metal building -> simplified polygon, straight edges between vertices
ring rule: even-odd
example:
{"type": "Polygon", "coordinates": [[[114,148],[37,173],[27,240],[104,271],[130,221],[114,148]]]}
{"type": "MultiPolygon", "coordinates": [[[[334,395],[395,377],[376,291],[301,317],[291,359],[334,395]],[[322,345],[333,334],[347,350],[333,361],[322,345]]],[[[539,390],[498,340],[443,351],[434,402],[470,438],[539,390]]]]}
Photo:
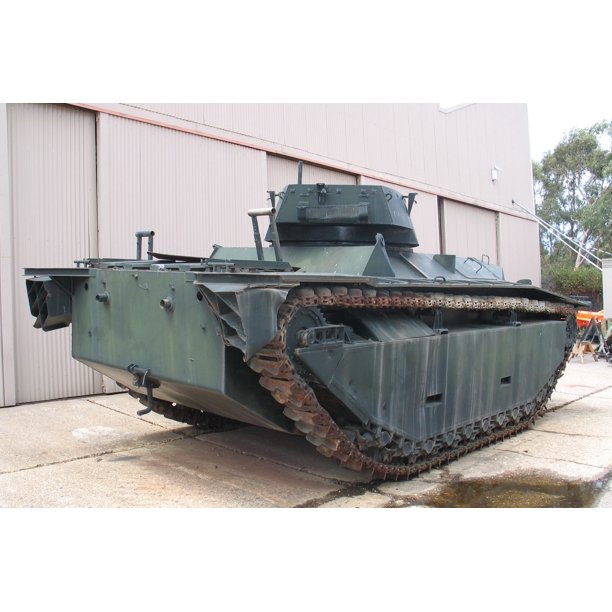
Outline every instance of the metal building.
{"type": "Polygon", "coordinates": [[[531,278],[536,285],[541,281],[537,223],[511,205],[512,198],[533,211],[533,198],[526,104],[467,104],[445,110],[436,104],[0,104],[0,406],[116,390],[114,384],[70,358],[70,328],[43,335],[33,329],[26,298],[23,267],[70,267],[75,259],[90,257],[134,257],[136,230],[155,229],[157,251],[207,257],[213,242],[226,245],[251,245],[252,236],[246,210],[265,205],[267,189],[281,190],[285,184],[296,181],[297,160],[304,160],[304,182],[388,184],[402,192],[419,192],[413,215],[421,251],[483,257],[504,267],[507,279],[531,278]]]}

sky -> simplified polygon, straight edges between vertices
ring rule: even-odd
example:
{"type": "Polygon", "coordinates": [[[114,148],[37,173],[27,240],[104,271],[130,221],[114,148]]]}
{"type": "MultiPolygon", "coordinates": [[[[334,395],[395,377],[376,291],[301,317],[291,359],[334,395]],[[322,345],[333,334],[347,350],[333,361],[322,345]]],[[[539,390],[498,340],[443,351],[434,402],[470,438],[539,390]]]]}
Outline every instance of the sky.
{"type": "Polygon", "coordinates": [[[574,128],[587,128],[603,120],[612,120],[612,95],[606,100],[585,100],[578,104],[559,102],[528,102],[528,108],[530,147],[532,160],[540,161],[545,153],[553,150],[565,134],[574,128]]]}
{"type": "Polygon", "coordinates": [[[570,130],[612,118],[612,89],[608,62],[612,3],[599,0],[538,0],[457,1],[379,0],[351,0],[349,11],[344,1],[309,0],[308,4],[237,0],[227,3],[202,3],[174,0],[170,11],[162,0],[106,0],[103,11],[73,0],[35,1],[8,4],[3,10],[5,28],[0,39],[0,56],[5,59],[0,87],[0,101],[304,102],[437,102],[448,99],[481,102],[519,102],[528,104],[532,159],[538,160],[570,130]]]}

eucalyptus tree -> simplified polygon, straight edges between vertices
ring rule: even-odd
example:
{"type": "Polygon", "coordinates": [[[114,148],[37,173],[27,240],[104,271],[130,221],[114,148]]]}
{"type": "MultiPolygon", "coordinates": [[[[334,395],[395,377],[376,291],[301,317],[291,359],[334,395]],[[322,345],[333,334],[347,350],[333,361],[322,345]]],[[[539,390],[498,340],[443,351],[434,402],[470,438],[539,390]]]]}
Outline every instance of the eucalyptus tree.
{"type": "Polygon", "coordinates": [[[593,253],[598,257],[611,257],[612,246],[612,121],[603,121],[588,128],[571,130],[551,152],[546,153],[541,161],[533,163],[534,183],[537,215],[577,243],[578,255],[565,247],[557,237],[551,234],[542,233],[541,242],[544,263],[580,268],[587,259],[595,259],[588,253],[593,253]]]}

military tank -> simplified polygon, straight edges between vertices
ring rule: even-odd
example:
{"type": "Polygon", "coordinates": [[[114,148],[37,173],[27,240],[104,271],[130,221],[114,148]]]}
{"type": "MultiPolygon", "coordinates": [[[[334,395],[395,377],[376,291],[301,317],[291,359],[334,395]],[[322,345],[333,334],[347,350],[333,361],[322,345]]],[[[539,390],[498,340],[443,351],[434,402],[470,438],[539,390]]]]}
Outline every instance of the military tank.
{"type": "Polygon", "coordinates": [[[255,245],[251,248],[214,246],[210,256],[199,258],[157,253],[153,248],[154,231],[136,232],[136,259],[85,259],[68,269],[25,269],[29,303],[36,327],[48,332],[72,324],[72,356],[117,382],[143,403],[140,416],[151,411],[194,425],[220,428],[236,421],[305,436],[319,452],[350,469],[369,471],[374,478],[407,478],[524,430],[546,410],[546,403],[563,370],[577,332],[575,312],[580,302],[532,286],[529,281],[506,282],[501,268],[483,259],[445,254],[429,255],[415,252],[418,242],[410,215],[417,194],[403,195],[384,186],[304,184],[299,180],[279,193],[269,192],[271,207],[250,210],[255,245]],[[270,219],[264,247],[259,230],[259,217],[270,219]],[[148,240],[146,260],[142,252],[144,238],[148,240]]]}

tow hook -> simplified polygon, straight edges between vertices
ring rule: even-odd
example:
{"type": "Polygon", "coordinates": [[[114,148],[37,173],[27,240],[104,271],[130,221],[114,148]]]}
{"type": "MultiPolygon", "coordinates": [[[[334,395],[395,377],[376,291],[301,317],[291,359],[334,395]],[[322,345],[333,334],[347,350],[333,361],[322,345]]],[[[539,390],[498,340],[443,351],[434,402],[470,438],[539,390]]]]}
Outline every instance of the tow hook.
{"type": "Polygon", "coordinates": [[[147,407],[137,411],[137,415],[140,416],[147,414],[153,410],[153,388],[160,386],[149,379],[150,369],[143,368],[135,364],[131,364],[126,368],[130,373],[134,375],[133,384],[138,387],[145,387],[147,390],[147,407]]]}

